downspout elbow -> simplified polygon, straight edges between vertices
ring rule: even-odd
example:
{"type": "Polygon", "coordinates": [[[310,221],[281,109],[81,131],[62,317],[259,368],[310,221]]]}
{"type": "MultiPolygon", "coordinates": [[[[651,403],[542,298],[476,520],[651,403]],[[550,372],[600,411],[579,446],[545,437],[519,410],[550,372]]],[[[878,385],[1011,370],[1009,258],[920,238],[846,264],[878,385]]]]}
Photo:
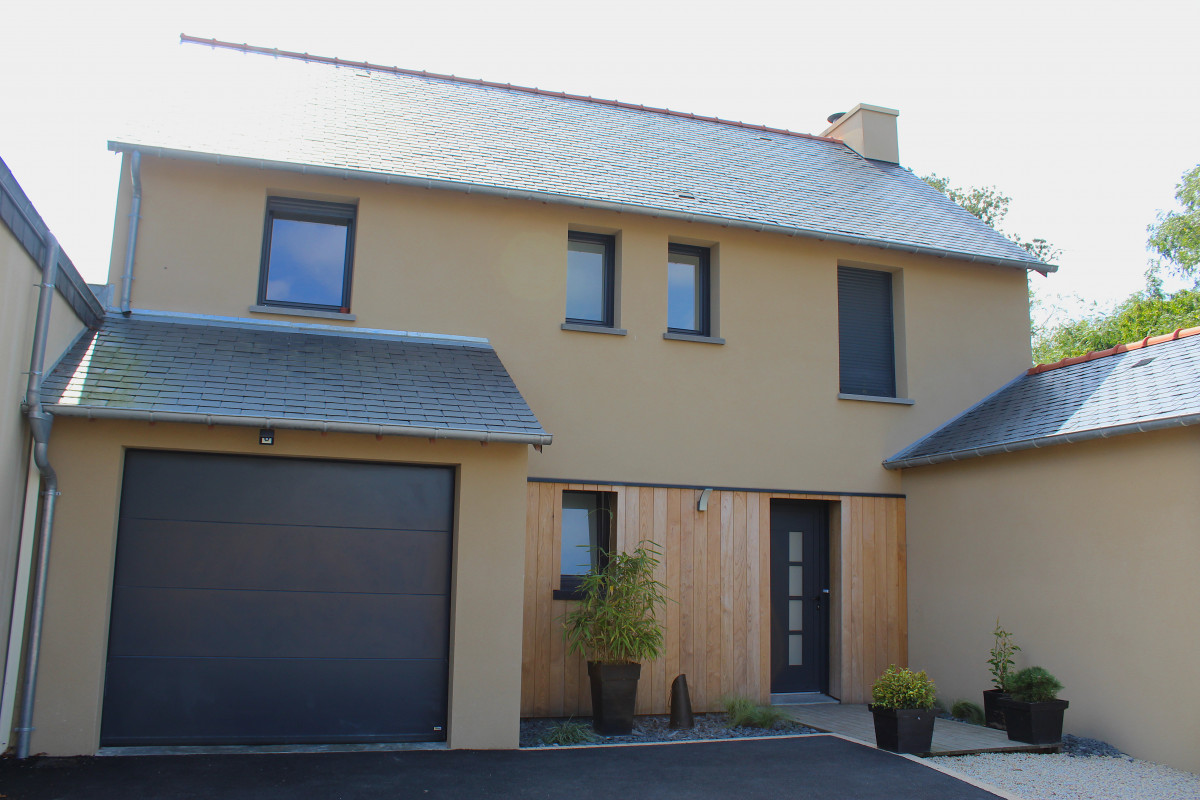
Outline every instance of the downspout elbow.
{"type": "Polygon", "coordinates": [[[140,171],[141,153],[135,149],[130,156],[130,166],[133,191],[129,220],[126,256],[123,273],[120,306],[121,313],[127,316],[131,314],[131,301],[133,274],[137,245],[138,229],[142,196],[142,189],[140,171]]]}

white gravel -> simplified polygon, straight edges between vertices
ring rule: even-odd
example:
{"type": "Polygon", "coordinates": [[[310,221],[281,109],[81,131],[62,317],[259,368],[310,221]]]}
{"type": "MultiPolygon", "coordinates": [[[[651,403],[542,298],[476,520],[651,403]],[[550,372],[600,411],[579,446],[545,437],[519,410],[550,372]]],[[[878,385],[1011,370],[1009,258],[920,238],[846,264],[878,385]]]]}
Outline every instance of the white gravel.
{"type": "Polygon", "coordinates": [[[1200,800],[1200,775],[1180,771],[1158,764],[1125,757],[1072,757],[1061,754],[1012,753],[928,758],[929,762],[998,788],[1026,800],[1070,799],[1075,800],[1200,800]]]}

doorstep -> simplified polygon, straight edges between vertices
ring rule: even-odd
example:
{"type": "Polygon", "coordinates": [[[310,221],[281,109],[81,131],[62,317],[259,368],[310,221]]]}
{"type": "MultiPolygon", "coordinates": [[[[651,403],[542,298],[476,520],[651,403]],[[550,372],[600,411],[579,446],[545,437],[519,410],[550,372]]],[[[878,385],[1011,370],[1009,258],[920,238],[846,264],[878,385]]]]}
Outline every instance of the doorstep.
{"type": "MultiPolygon", "coordinates": [[[[930,754],[940,756],[1011,752],[1058,752],[1060,745],[1031,745],[1009,740],[1004,731],[940,718],[936,719],[930,754]]],[[[875,741],[873,716],[865,704],[834,704],[816,703],[780,705],[799,723],[827,732],[839,734],[869,745],[874,745],[875,741]]]]}

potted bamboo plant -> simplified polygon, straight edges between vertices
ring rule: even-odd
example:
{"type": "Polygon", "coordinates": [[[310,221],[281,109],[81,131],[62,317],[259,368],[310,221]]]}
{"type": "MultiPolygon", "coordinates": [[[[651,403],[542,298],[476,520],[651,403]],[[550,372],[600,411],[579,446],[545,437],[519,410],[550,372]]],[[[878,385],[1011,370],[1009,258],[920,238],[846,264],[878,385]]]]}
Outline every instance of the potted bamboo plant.
{"type": "Polygon", "coordinates": [[[924,671],[915,672],[891,664],[875,683],[872,689],[872,703],[869,707],[873,715],[878,749],[901,753],[920,754],[929,752],[931,748],[935,717],[936,686],[924,671]]]}
{"type": "Polygon", "coordinates": [[[662,654],[665,630],[656,615],[658,608],[666,603],[666,586],[653,577],[660,562],[660,552],[653,543],[644,541],[630,552],[605,553],[593,563],[600,564],[584,576],[580,585],[578,605],[563,617],[564,631],[571,653],[582,653],[588,660],[588,671],[591,684],[594,729],[600,735],[625,735],[632,732],[637,686],[643,661],[652,661],[662,654]]]}
{"type": "Polygon", "coordinates": [[[1042,667],[1034,666],[1022,670],[1011,676],[1009,683],[1010,697],[1003,702],[1009,740],[1034,744],[1056,744],[1061,741],[1065,710],[1069,705],[1068,701],[1057,699],[1057,693],[1064,687],[1055,677],[1042,667]]]}
{"type": "Polygon", "coordinates": [[[1005,717],[1001,701],[1010,698],[1008,685],[1014,663],[1014,654],[1022,649],[1012,641],[1012,633],[1005,631],[997,618],[994,634],[994,643],[987,661],[994,688],[983,691],[985,723],[988,727],[1005,730],[1005,717]]]}

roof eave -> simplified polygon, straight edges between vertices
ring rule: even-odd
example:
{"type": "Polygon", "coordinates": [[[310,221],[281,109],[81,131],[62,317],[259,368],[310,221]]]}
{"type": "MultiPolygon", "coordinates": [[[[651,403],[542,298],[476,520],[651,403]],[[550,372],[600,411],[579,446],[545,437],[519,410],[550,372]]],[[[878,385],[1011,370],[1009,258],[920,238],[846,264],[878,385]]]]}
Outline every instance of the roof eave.
{"type": "Polygon", "coordinates": [[[965,449],[912,458],[902,458],[883,461],[885,469],[896,470],[983,457],[995,454],[1042,448],[1048,446],[1112,437],[1135,433],[1196,425],[1200,424],[1200,414],[1188,414],[1117,425],[1023,439],[1010,442],[1004,442],[977,448],[965,449]]]}
{"type": "Polygon", "coordinates": [[[171,423],[217,425],[362,434],[381,436],[385,435],[433,439],[476,441],[487,443],[505,443],[543,446],[551,444],[553,435],[546,433],[517,433],[502,431],[427,427],[390,424],[360,423],[305,418],[208,414],[193,412],[155,411],[148,409],[56,404],[48,404],[45,409],[55,416],[171,423]]]}
{"type": "Polygon", "coordinates": [[[516,189],[480,184],[409,176],[366,170],[340,168],[153,146],[110,140],[107,147],[114,152],[138,152],[157,157],[283,171],[343,179],[355,179],[429,189],[434,189],[540,202],[674,219],[694,223],[710,224],[850,244],[989,265],[1031,270],[1046,274],[1057,271],[1058,266],[1030,260],[1004,258],[887,241],[742,219],[585,198],[576,196],[516,189]]]}

